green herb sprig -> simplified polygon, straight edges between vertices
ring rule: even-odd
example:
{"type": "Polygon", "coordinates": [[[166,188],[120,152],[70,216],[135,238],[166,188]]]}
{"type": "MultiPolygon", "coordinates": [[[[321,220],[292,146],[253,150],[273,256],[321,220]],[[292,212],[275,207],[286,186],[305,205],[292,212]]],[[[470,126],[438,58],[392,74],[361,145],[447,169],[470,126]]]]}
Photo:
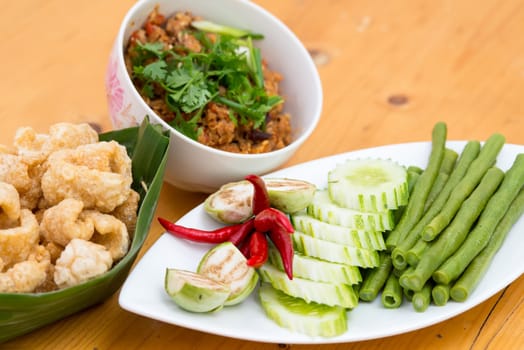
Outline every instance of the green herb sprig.
{"type": "Polygon", "coordinates": [[[201,52],[193,52],[184,47],[175,46],[167,50],[162,42],[137,43],[132,50],[132,79],[139,83],[141,93],[151,99],[163,97],[167,106],[176,115],[170,124],[184,134],[196,140],[200,131],[200,120],[205,106],[212,101],[227,106],[232,112],[230,116],[234,122],[242,124],[252,122],[254,128],[264,130],[267,112],[283,101],[282,96],[268,95],[265,90],[260,50],[253,45],[253,39],[262,39],[262,35],[205,21],[200,21],[188,31],[197,38],[202,46],[201,52]],[[216,34],[216,40],[210,40],[206,33],[211,31],[216,34]]]}

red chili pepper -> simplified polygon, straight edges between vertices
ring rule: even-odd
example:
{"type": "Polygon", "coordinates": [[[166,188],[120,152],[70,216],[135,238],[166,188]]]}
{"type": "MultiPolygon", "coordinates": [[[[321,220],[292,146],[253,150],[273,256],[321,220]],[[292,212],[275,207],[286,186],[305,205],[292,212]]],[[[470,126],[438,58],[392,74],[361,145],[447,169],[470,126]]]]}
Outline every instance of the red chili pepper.
{"type": "Polygon", "coordinates": [[[275,225],[279,225],[285,229],[289,233],[294,233],[294,228],[288,216],[283,212],[275,208],[270,207],[262,211],[255,216],[254,223],[255,229],[262,232],[266,232],[271,230],[275,225]]]}
{"type": "Polygon", "coordinates": [[[246,239],[252,231],[253,233],[254,227],[254,218],[252,218],[240,224],[240,226],[231,236],[228,240],[234,244],[235,244],[235,246],[239,247],[242,242],[246,240],[246,239]]]}
{"type": "Polygon", "coordinates": [[[221,243],[228,240],[242,227],[243,223],[227,226],[209,231],[199,229],[191,228],[176,224],[166,219],[159,217],[158,220],[161,225],[172,235],[197,242],[208,243],[221,243]]]}
{"type": "Polygon", "coordinates": [[[267,261],[268,257],[268,244],[266,236],[263,232],[256,231],[250,236],[249,243],[249,257],[247,261],[247,265],[257,268],[263,265],[267,261]]]}
{"type": "Polygon", "coordinates": [[[279,225],[275,225],[268,233],[269,237],[276,247],[281,257],[283,264],[284,269],[289,279],[292,280],[293,278],[293,259],[294,253],[293,244],[290,233],[286,231],[283,227],[279,225]]]}
{"type": "Polygon", "coordinates": [[[253,199],[252,204],[253,213],[256,215],[265,209],[270,207],[269,197],[265,183],[262,178],[254,174],[250,174],[244,178],[251,183],[254,187],[253,199]]]}

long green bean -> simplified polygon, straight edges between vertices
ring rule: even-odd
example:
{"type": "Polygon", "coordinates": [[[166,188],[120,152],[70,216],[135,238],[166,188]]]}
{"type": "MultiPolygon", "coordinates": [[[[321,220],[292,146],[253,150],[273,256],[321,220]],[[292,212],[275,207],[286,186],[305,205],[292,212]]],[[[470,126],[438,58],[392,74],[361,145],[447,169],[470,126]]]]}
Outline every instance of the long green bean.
{"type": "Polygon", "coordinates": [[[511,167],[506,173],[504,178],[500,186],[487,203],[485,208],[481,214],[476,225],[459,248],[433,273],[433,278],[437,283],[448,284],[458,278],[477,254],[484,248],[490,239],[498,223],[505,214],[514,199],[524,185],[524,154],[519,154],[511,167]]]}
{"type": "Polygon", "coordinates": [[[407,263],[411,266],[415,267],[418,263],[419,262],[421,257],[425,250],[429,247],[430,243],[430,242],[425,241],[421,238],[417,239],[419,240],[405,253],[407,263]]]}
{"type": "MultiPolygon", "coordinates": [[[[418,180],[422,171],[418,171],[417,167],[410,166],[407,170],[407,175],[408,191],[411,197],[411,195],[412,191],[414,187],[414,186],[418,180]]],[[[407,206],[402,206],[395,210],[394,215],[395,223],[398,223],[401,218],[406,207],[407,206]]]]}
{"type": "Polygon", "coordinates": [[[463,203],[452,222],[443,232],[437,240],[431,243],[429,247],[425,250],[419,262],[412,273],[405,273],[401,275],[400,280],[402,287],[411,289],[419,292],[435,270],[461,245],[470,229],[490,198],[498,187],[504,176],[504,172],[496,167],[492,167],[486,173],[477,187],[467,199],[463,203]]]}
{"type": "Polygon", "coordinates": [[[431,300],[431,292],[434,284],[431,279],[426,282],[421,290],[413,293],[411,302],[413,307],[415,311],[419,312],[423,312],[429,307],[431,300]]]}
{"type": "Polygon", "coordinates": [[[380,291],[384,286],[390,273],[391,273],[392,267],[391,257],[389,253],[384,251],[379,253],[380,262],[379,266],[372,269],[369,272],[365,277],[359,290],[359,298],[364,301],[373,301],[377,296],[380,291]]]}
{"type": "Polygon", "coordinates": [[[394,274],[390,273],[387,280],[381,295],[381,300],[383,305],[387,308],[398,308],[402,304],[403,298],[403,290],[399,283],[399,280],[394,274]]]}
{"type": "Polygon", "coordinates": [[[454,168],[458,157],[458,153],[452,149],[446,148],[444,152],[444,156],[442,160],[441,166],[426,200],[424,208],[424,212],[426,212],[438,196],[442,191],[448,180],[450,175],[454,168]]]}
{"type": "Polygon", "coordinates": [[[450,291],[450,295],[453,300],[461,302],[466,300],[485,274],[493,259],[503,243],[509,231],[524,213],[524,188],[522,188],[498,224],[486,247],[472,260],[461,276],[453,285],[450,291]]]}
{"type": "Polygon", "coordinates": [[[434,125],[432,133],[432,145],[427,167],[420,176],[415,185],[409,201],[403,212],[399,221],[395,227],[388,235],[386,241],[386,245],[390,251],[402,240],[404,236],[416,223],[422,217],[424,209],[424,205],[437,175],[444,155],[445,146],[447,135],[447,126],[444,122],[439,122],[434,125]]]}
{"type": "Polygon", "coordinates": [[[420,238],[422,232],[426,225],[441,211],[450,195],[453,190],[465,175],[473,161],[476,159],[480,151],[480,142],[476,141],[468,141],[462,151],[454,169],[450,174],[447,182],[424,215],[402,240],[397,245],[392,251],[393,263],[396,268],[401,269],[406,268],[406,263],[410,263],[407,258],[408,250],[413,247],[420,238]]]}
{"type": "Polygon", "coordinates": [[[433,303],[438,306],[444,306],[448,301],[450,297],[450,285],[448,284],[435,284],[431,292],[433,303]]]}
{"type": "Polygon", "coordinates": [[[450,195],[445,205],[439,213],[431,221],[424,229],[421,235],[425,240],[430,241],[440,234],[451,221],[463,202],[468,197],[478,184],[489,167],[495,164],[496,158],[505,142],[505,137],[500,134],[493,134],[484,144],[478,156],[473,162],[465,175],[450,195]]]}

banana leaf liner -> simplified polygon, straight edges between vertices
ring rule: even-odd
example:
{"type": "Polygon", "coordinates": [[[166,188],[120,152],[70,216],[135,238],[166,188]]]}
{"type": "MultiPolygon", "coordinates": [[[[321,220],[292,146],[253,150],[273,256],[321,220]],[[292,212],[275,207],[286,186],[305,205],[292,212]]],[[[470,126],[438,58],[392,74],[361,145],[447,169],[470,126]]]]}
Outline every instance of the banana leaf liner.
{"type": "Polygon", "coordinates": [[[125,146],[132,160],[133,178],[133,189],[140,193],[140,200],[136,226],[129,252],[108,272],[94,279],[73,287],[45,293],[0,293],[0,343],[27,333],[77,312],[104,301],[116,292],[124,282],[148,234],[150,227],[158,202],[166,164],[169,139],[158,127],[154,126],[145,118],[143,123],[139,126],[100,134],[100,141],[114,140],[125,146]]]}

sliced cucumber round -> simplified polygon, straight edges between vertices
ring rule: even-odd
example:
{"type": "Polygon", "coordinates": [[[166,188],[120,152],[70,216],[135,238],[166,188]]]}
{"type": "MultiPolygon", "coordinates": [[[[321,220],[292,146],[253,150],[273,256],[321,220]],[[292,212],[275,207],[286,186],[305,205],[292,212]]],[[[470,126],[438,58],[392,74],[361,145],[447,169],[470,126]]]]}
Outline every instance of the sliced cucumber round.
{"type": "Polygon", "coordinates": [[[264,283],[259,287],[259,297],[263,308],[268,317],[280,326],[291,330],[311,336],[332,337],[342,334],[347,331],[347,312],[343,307],[326,305],[312,302],[308,303],[301,299],[290,296],[274,288],[270,284],[264,283]]]}
{"type": "Polygon", "coordinates": [[[378,251],[354,247],[331,242],[312,237],[296,230],[291,236],[295,250],[307,256],[311,256],[317,258],[328,261],[338,263],[366,268],[370,268],[378,266],[380,262],[378,251]]]}
{"type": "Polygon", "coordinates": [[[280,270],[271,264],[267,263],[262,266],[258,270],[260,274],[262,281],[270,283],[275,288],[291,296],[303,299],[307,302],[312,302],[351,309],[357,306],[358,302],[358,295],[350,285],[339,283],[329,283],[316,281],[295,277],[291,280],[287,277],[286,273],[280,270]]]}
{"type": "Polygon", "coordinates": [[[331,224],[317,219],[311,216],[302,213],[291,215],[291,220],[296,230],[300,231],[313,237],[337,243],[373,250],[382,250],[386,249],[383,232],[379,231],[350,228],[339,225],[331,224]]]}
{"type": "Polygon", "coordinates": [[[409,196],[407,177],[407,172],[405,168],[399,164],[389,159],[351,159],[343,163],[338,165],[328,173],[328,189],[331,199],[340,206],[363,211],[379,212],[385,210],[396,209],[407,204],[409,196]]]}
{"type": "MultiPolygon", "coordinates": [[[[293,276],[296,277],[303,278],[315,281],[326,282],[341,283],[351,285],[359,284],[362,280],[362,276],[359,268],[355,266],[350,266],[345,264],[335,263],[308,256],[295,252],[293,259],[293,276]]],[[[269,250],[268,261],[282,271],[284,270],[282,260],[277,250],[272,245],[269,250]]]]}
{"type": "Polygon", "coordinates": [[[312,203],[307,208],[307,214],[316,218],[322,221],[351,228],[373,231],[382,231],[391,230],[395,224],[393,212],[392,210],[377,212],[368,212],[342,207],[332,201],[327,190],[316,190],[312,203]]]}
{"type": "Polygon", "coordinates": [[[193,312],[207,312],[216,311],[222,308],[230,293],[230,289],[228,285],[214,280],[193,272],[172,268],[167,268],[165,275],[165,289],[167,293],[175,303],[185,310],[193,312]]]}
{"type": "Polygon", "coordinates": [[[221,282],[230,287],[230,294],[224,304],[227,306],[237,304],[246,299],[256,287],[259,277],[255,269],[247,265],[247,260],[237,247],[232,242],[225,242],[215,246],[206,253],[201,260],[197,269],[198,273],[210,278],[221,282]]]}

